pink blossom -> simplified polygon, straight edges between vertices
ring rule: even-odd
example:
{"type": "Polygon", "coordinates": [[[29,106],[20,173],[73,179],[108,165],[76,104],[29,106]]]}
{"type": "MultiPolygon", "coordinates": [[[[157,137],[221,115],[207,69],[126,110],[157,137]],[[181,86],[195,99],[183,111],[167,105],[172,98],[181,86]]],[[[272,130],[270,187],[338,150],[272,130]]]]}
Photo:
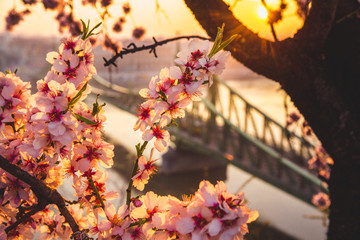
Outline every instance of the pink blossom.
{"type": "Polygon", "coordinates": [[[4,116],[14,114],[16,119],[20,117],[24,119],[24,115],[28,113],[27,112],[29,107],[30,99],[30,84],[24,82],[18,77],[14,74],[4,74],[0,71],[0,105],[3,109],[4,116]]]}
{"type": "Polygon", "coordinates": [[[200,64],[202,69],[200,70],[204,75],[203,77],[205,80],[210,79],[213,74],[215,74],[220,75],[223,71],[225,68],[225,64],[230,56],[230,53],[227,51],[221,51],[217,53],[214,56],[209,59],[208,57],[200,59],[198,64],[200,64]]]}
{"type": "Polygon", "coordinates": [[[166,68],[161,69],[159,76],[155,76],[151,78],[151,80],[149,84],[149,89],[145,88],[146,89],[141,89],[139,93],[143,97],[149,99],[156,99],[160,97],[164,97],[168,94],[168,90],[175,84],[175,78],[173,78],[170,74],[171,71],[173,71],[172,69],[177,67],[171,67],[170,70],[166,68]]]}
{"type": "Polygon", "coordinates": [[[124,240],[145,240],[147,239],[145,234],[143,232],[141,228],[137,227],[130,227],[126,229],[124,234],[122,238],[124,240]]]}
{"type": "Polygon", "coordinates": [[[331,202],[328,195],[322,192],[320,192],[312,197],[312,202],[317,208],[321,210],[325,210],[328,209],[331,203],[331,202]]]}
{"type": "Polygon", "coordinates": [[[89,40],[84,41],[81,39],[71,39],[63,41],[59,48],[59,53],[53,52],[49,53],[46,58],[49,63],[53,64],[53,69],[58,73],[62,80],[64,75],[66,79],[75,85],[76,89],[80,89],[84,82],[90,78],[91,74],[96,74],[96,70],[93,65],[94,61],[94,58],[91,46],[89,40]]]}
{"type": "Polygon", "coordinates": [[[58,237],[62,239],[66,239],[70,238],[71,230],[70,226],[67,224],[65,224],[65,218],[58,213],[54,216],[53,216],[51,220],[49,219],[43,219],[47,221],[44,225],[40,226],[40,235],[37,239],[47,239],[56,238],[58,237]]]}
{"type": "Polygon", "coordinates": [[[1,178],[5,180],[5,181],[7,188],[6,188],[2,202],[5,203],[8,201],[12,207],[17,208],[20,204],[22,200],[26,200],[25,201],[29,200],[29,191],[30,189],[28,185],[15,177],[9,174],[4,174],[6,175],[1,178]]]}
{"type": "Polygon", "coordinates": [[[180,99],[181,95],[179,94],[172,94],[168,97],[167,102],[161,102],[156,105],[157,111],[161,113],[161,119],[160,126],[163,127],[167,126],[171,121],[173,119],[180,118],[184,118],[185,116],[185,112],[184,108],[190,103],[189,99],[180,99]]]}
{"type": "Polygon", "coordinates": [[[75,169],[82,171],[80,172],[85,172],[91,168],[95,167],[98,162],[103,166],[108,168],[112,166],[113,162],[112,158],[113,158],[114,154],[113,152],[114,146],[106,142],[99,138],[96,138],[92,140],[86,140],[81,143],[74,146],[74,156],[73,158],[75,169]]]}
{"type": "MultiPolygon", "coordinates": [[[[105,119],[102,110],[95,114],[83,101],[91,90],[88,86],[74,105],[73,98],[96,71],[94,65],[94,56],[89,41],[76,38],[62,41],[58,52],[49,53],[46,58],[53,66],[44,79],[37,82],[38,94],[30,95],[29,84],[23,82],[13,74],[7,75],[0,73],[0,131],[4,137],[0,139],[0,154],[19,166],[54,189],[61,185],[66,177],[73,177],[73,187],[79,203],[66,206],[81,229],[89,229],[96,239],[195,239],[241,239],[248,231],[246,224],[258,218],[258,213],[249,209],[244,202],[244,193],[235,195],[228,192],[223,182],[218,182],[215,186],[206,181],[201,182],[198,190],[193,197],[180,200],[171,196],[159,196],[152,192],[133,199],[130,206],[124,205],[117,210],[109,201],[118,197],[118,193],[106,190],[107,173],[99,166],[111,167],[113,163],[113,145],[104,141],[100,133],[105,119]],[[93,124],[78,119],[77,114],[95,123],[93,124]],[[7,123],[15,124],[14,128],[7,123]]],[[[184,67],[183,71],[178,67],[165,68],[149,82],[149,89],[143,89],[139,93],[148,100],[140,105],[139,116],[134,128],[143,131],[143,139],[148,142],[155,137],[154,147],[159,151],[164,151],[170,139],[169,132],[164,128],[174,119],[184,117],[184,108],[194,101],[200,100],[201,91],[205,86],[205,80],[211,80],[212,74],[221,72],[228,54],[220,53],[208,59],[209,42],[191,41],[188,51],[180,53],[177,62],[184,67]]],[[[4,232],[4,224],[0,224],[0,238],[34,238],[32,231],[39,231],[38,239],[70,239],[71,227],[54,207],[48,206],[6,236],[4,232]]],[[[3,223],[10,224],[16,221],[17,209],[20,205],[25,206],[36,203],[37,199],[31,192],[28,186],[0,169],[1,183],[0,209],[6,214],[0,216],[3,223]]],[[[134,187],[142,191],[150,176],[156,172],[153,157],[153,147],[149,160],[142,156],[138,160],[138,170],[132,178],[134,187]]]]}
{"type": "Polygon", "coordinates": [[[82,41],[80,44],[80,48],[83,49],[80,53],[79,55],[82,59],[83,62],[89,73],[96,75],[97,73],[96,69],[94,66],[94,56],[91,43],[90,41],[82,41]]]}
{"type": "Polygon", "coordinates": [[[148,126],[152,126],[157,120],[159,117],[156,113],[153,108],[152,109],[154,103],[152,100],[148,100],[140,105],[140,109],[138,109],[138,115],[139,117],[135,124],[134,128],[134,132],[135,131],[139,129],[143,132],[148,126]]]}
{"type": "Polygon", "coordinates": [[[207,87],[205,85],[201,85],[195,90],[191,90],[191,94],[184,85],[182,85],[180,84],[173,87],[172,90],[178,94],[180,99],[186,101],[184,105],[187,106],[192,102],[197,101],[201,101],[201,98],[203,95],[202,91],[207,87]]]}
{"type": "Polygon", "coordinates": [[[156,90],[159,94],[160,93],[168,94],[168,90],[174,85],[175,85],[175,79],[177,79],[170,76],[171,70],[172,72],[174,68],[178,68],[176,67],[170,67],[170,69],[166,68],[161,69],[159,76],[160,81],[156,83],[156,90]]]}
{"type": "Polygon", "coordinates": [[[165,213],[167,210],[168,203],[167,202],[167,198],[165,197],[159,196],[154,193],[150,191],[145,194],[145,195],[140,197],[140,200],[144,203],[139,207],[131,210],[130,215],[133,219],[141,219],[145,218],[150,220],[151,221],[155,220],[156,222],[157,220],[157,225],[161,225],[161,219],[166,220],[160,216],[165,213]]]}
{"type": "Polygon", "coordinates": [[[150,177],[152,175],[156,172],[156,168],[154,165],[155,160],[152,159],[153,157],[154,148],[152,148],[149,161],[148,162],[144,156],[141,156],[138,160],[138,166],[139,170],[137,172],[132,178],[133,182],[133,186],[137,188],[138,190],[142,191],[144,188],[145,184],[147,184],[150,177]]]}
{"type": "Polygon", "coordinates": [[[150,141],[154,136],[156,139],[154,145],[156,149],[160,152],[164,152],[167,145],[167,144],[170,140],[170,136],[168,131],[166,130],[161,129],[159,125],[153,127],[152,128],[145,131],[143,135],[143,140],[146,141],[150,141]]]}
{"type": "Polygon", "coordinates": [[[140,191],[143,191],[145,186],[148,182],[149,178],[149,174],[148,173],[143,171],[138,171],[132,178],[133,182],[133,186],[140,191]]]}
{"type": "Polygon", "coordinates": [[[209,41],[202,41],[198,39],[194,39],[190,41],[188,48],[188,50],[182,51],[177,54],[177,58],[178,57],[175,61],[177,64],[182,66],[189,67],[192,69],[198,68],[199,66],[197,62],[202,58],[206,56],[208,52],[209,48],[209,41]]]}
{"type": "Polygon", "coordinates": [[[69,205],[68,210],[69,208],[69,211],[72,215],[81,229],[85,229],[88,228],[90,223],[89,220],[88,216],[85,213],[84,208],[81,207],[80,204],[71,204],[73,205],[69,205]]]}

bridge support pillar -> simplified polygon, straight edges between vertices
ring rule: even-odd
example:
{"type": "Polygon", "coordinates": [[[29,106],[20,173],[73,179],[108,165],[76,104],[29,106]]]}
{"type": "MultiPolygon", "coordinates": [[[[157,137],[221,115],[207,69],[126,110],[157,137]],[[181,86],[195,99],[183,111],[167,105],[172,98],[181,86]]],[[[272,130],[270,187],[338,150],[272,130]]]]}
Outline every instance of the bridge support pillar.
{"type": "Polygon", "coordinates": [[[168,152],[162,156],[162,164],[161,171],[165,174],[169,174],[185,172],[202,172],[210,178],[218,180],[226,180],[226,174],[227,164],[221,161],[203,153],[200,153],[190,149],[183,149],[185,148],[177,149],[169,148],[168,152]],[[209,176],[211,172],[212,176],[209,176]]]}

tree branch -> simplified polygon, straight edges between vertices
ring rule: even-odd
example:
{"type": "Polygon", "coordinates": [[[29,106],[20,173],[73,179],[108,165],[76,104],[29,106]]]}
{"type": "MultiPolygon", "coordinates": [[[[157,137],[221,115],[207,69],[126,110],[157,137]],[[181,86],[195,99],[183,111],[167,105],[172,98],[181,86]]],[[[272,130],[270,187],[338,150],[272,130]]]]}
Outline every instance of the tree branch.
{"type": "Polygon", "coordinates": [[[31,175],[17,166],[11,163],[6,159],[0,155],[0,168],[4,169],[4,170],[25,183],[27,183],[38,199],[39,203],[38,202],[39,208],[44,205],[51,204],[55,204],[58,208],[60,212],[65,218],[66,222],[68,222],[73,232],[74,233],[79,232],[79,227],[75,220],[68,210],[65,204],[65,200],[64,199],[59,192],[50,188],[44,183],[31,175]]]}
{"type": "Polygon", "coordinates": [[[310,51],[319,49],[323,46],[326,40],[333,25],[337,7],[338,3],[338,0],[330,0],[326,1],[320,0],[313,0],[309,15],[306,19],[303,26],[296,34],[292,40],[297,42],[300,41],[303,46],[308,45],[309,42],[311,42],[312,49],[310,51]]]}
{"type": "Polygon", "coordinates": [[[148,143],[148,141],[145,141],[140,147],[140,142],[136,147],[137,153],[137,157],[134,163],[133,169],[129,180],[128,186],[126,190],[127,195],[126,198],[126,203],[128,206],[129,208],[131,200],[131,195],[133,184],[133,182],[132,177],[136,175],[138,168],[138,161],[141,156],[142,156],[145,149],[148,143]]]}
{"type": "Polygon", "coordinates": [[[6,233],[8,233],[12,230],[14,229],[19,225],[24,222],[33,215],[40,211],[41,211],[46,207],[47,203],[41,200],[39,200],[39,201],[36,205],[32,206],[31,210],[22,215],[17,218],[16,222],[12,224],[8,227],[5,230],[6,233]]]}
{"type": "Polygon", "coordinates": [[[235,34],[241,35],[231,43],[226,49],[230,51],[233,57],[254,71],[266,76],[272,79],[276,79],[275,72],[274,70],[277,66],[274,55],[274,44],[276,43],[261,38],[255,33],[242,24],[233,14],[228,5],[221,0],[209,0],[205,2],[201,0],[185,0],[185,2],[188,7],[193,13],[196,19],[212,39],[215,39],[217,31],[217,27],[221,26],[224,22],[225,26],[224,39],[235,34]]]}
{"type": "Polygon", "coordinates": [[[317,0],[313,0],[312,8],[308,17],[306,20],[302,29],[298,31],[294,38],[290,38],[277,42],[272,42],[261,38],[245,26],[237,19],[234,16],[227,5],[221,0],[209,0],[205,3],[201,0],[185,0],[185,2],[195,16],[197,20],[213,40],[216,35],[216,26],[221,26],[224,22],[226,27],[225,38],[237,33],[242,37],[232,42],[226,49],[232,52],[233,57],[254,71],[276,81],[282,83],[288,71],[289,64],[283,64],[291,62],[301,52],[305,51],[313,55],[315,49],[316,52],[321,51],[321,47],[326,39],[333,24],[337,4],[338,0],[331,0],[327,1],[317,0]]]}
{"type": "Polygon", "coordinates": [[[117,67],[115,63],[115,61],[120,57],[121,59],[125,55],[130,54],[141,51],[150,49],[149,53],[153,53],[156,58],[157,56],[156,51],[156,47],[163,45],[170,42],[175,41],[182,39],[187,39],[196,38],[206,40],[211,40],[209,38],[194,35],[191,35],[187,36],[182,36],[164,40],[162,41],[157,41],[153,36],[154,44],[148,45],[143,45],[140,47],[136,46],[134,43],[130,43],[126,48],[124,48],[119,52],[115,54],[112,58],[108,60],[105,58],[103,58],[105,62],[104,66],[108,66],[111,64],[117,67]]]}

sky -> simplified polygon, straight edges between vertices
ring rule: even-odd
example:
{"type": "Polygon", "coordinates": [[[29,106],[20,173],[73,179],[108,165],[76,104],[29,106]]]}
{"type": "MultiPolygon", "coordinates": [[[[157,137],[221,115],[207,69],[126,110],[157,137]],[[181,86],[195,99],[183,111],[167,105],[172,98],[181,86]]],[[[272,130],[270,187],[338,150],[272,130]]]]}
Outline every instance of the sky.
{"type": "MultiPolygon", "coordinates": [[[[124,30],[119,34],[114,34],[113,37],[123,38],[127,38],[131,36],[132,29],[136,26],[142,26],[146,28],[146,37],[158,36],[163,37],[168,37],[189,34],[196,34],[206,36],[205,32],[197,22],[191,12],[186,6],[183,0],[157,0],[164,12],[156,10],[155,0],[113,0],[114,4],[108,11],[114,16],[119,16],[118,13],[122,11],[121,7],[124,2],[129,2],[133,10],[131,16],[127,16],[127,24],[124,25],[124,30]]],[[[39,36],[59,36],[57,22],[54,20],[55,12],[45,11],[39,3],[35,9],[34,7],[31,15],[25,17],[25,21],[21,22],[14,30],[11,34],[14,35],[39,36]]],[[[269,26],[266,22],[258,13],[261,6],[260,0],[242,0],[238,1],[234,0],[224,0],[231,6],[237,1],[233,10],[237,18],[247,26],[262,37],[273,40],[269,26]]],[[[288,0],[288,7],[285,12],[285,20],[275,26],[278,37],[281,39],[291,36],[302,26],[302,22],[296,15],[296,6],[293,1],[288,0]]],[[[83,7],[80,0],[74,0],[75,18],[82,19],[89,19],[93,24],[101,21],[96,11],[90,7],[83,7]]],[[[0,0],[0,19],[4,19],[8,11],[14,7],[21,12],[24,8],[20,0],[0,0]]],[[[267,0],[268,5],[273,6],[277,6],[279,0],[267,0]]],[[[0,33],[4,31],[5,27],[5,20],[0,20],[0,33]]],[[[112,24],[111,20],[106,24],[111,28],[112,24]]]]}

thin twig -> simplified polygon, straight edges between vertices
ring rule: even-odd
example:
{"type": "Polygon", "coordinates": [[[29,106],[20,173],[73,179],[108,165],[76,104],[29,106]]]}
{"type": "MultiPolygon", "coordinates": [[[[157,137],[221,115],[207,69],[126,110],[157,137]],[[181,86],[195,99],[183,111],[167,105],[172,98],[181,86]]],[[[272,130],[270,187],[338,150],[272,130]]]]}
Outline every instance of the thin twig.
{"type": "MultiPolygon", "coordinates": [[[[137,158],[134,163],[134,168],[133,166],[132,174],[131,174],[129,182],[128,187],[126,190],[127,196],[126,200],[126,204],[129,206],[131,199],[131,193],[133,185],[133,182],[132,177],[137,173],[138,167],[138,161],[141,156],[142,156],[145,149],[148,143],[148,141],[145,141],[142,145],[141,147],[137,148],[137,158]]],[[[137,146],[140,146],[140,142],[139,145],[137,146]]]]}
{"type": "Polygon", "coordinates": [[[279,41],[277,37],[277,35],[275,31],[275,29],[273,23],[269,23],[273,37],[274,37],[274,41],[277,42],[279,41]]]}
{"type": "Polygon", "coordinates": [[[96,195],[96,197],[99,201],[101,205],[101,206],[105,211],[105,205],[103,199],[102,199],[98,189],[95,185],[94,182],[90,176],[88,179],[88,180],[90,184],[96,195]]]}
{"type": "Polygon", "coordinates": [[[58,208],[60,212],[64,217],[66,222],[68,222],[71,228],[74,233],[79,231],[79,226],[73,217],[70,213],[66,206],[65,201],[61,194],[57,191],[49,187],[44,183],[28,173],[17,166],[11,163],[6,159],[0,155],[0,168],[1,168],[12,175],[30,186],[31,189],[38,199],[40,199],[46,204],[55,204],[58,208]]]}
{"type": "MultiPolygon", "coordinates": [[[[272,22],[269,22],[269,23],[273,37],[274,37],[274,41],[277,42],[278,42],[278,40],[274,25],[272,22]]],[[[261,0],[262,5],[263,5],[268,12],[270,12],[271,9],[268,6],[265,0],[261,0]]]]}
{"type": "Polygon", "coordinates": [[[26,221],[33,215],[40,211],[41,211],[46,207],[47,203],[43,201],[38,201],[40,202],[35,205],[33,205],[30,211],[22,215],[17,218],[16,222],[12,223],[10,226],[5,229],[5,232],[8,233],[12,230],[16,228],[17,226],[26,221]]]}
{"type": "Polygon", "coordinates": [[[69,201],[71,200],[64,199],[65,202],[70,205],[76,204],[80,203],[80,199],[82,198],[78,198],[77,200],[69,201]]]}
{"type": "Polygon", "coordinates": [[[108,66],[111,64],[115,66],[117,66],[115,62],[118,58],[123,58],[124,55],[130,54],[141,51],[150,49],[149,54],[153,53],[156,58],[157,56],[156,51],[156,47],[163,45],[170,42],[175,41],[182,39],[189,39],[187,40],[194,38],[205,40],[211,40],[208,38],[195,35],[190,35],[188,36],[182,36],[168,39],[161,41],[157,41],[153,36],[154,43],[150,45],[142,45],[141,47],[137,47],[135,43],[130,43],[126,48],[122,48],[122,50],[114,55],[113,57],[108,60],[105,58],[103,58],[105,62],[104,66],[108,66]]]}
{"type": "Polygon", "coordinates": [[[235,0],[231,6],[230,9],[232,9],[232,11],[240,0],[235,0]]]}
{"type": "Polygon", "coordinates": [[[132,178],[136,173],[138,169],[138,159],[140,158],[137,158],[134,163],[134,164],[131,176],[130,177],[127,189],[126,190],[127,195],[126,200],[126,204],[129,206],[130,205],[131,197],[132,188],[133,184],[133,180],[132,178]]]}
{"type": "Polygon", "coordinates": [[[349,18],[353,16],[354,15],[356,15],[359,11],[360,13],[360,7],[357,8],[357,9],[349,13],[337,20],[336,19],[336,24],[340,23],[349,18]]]}

